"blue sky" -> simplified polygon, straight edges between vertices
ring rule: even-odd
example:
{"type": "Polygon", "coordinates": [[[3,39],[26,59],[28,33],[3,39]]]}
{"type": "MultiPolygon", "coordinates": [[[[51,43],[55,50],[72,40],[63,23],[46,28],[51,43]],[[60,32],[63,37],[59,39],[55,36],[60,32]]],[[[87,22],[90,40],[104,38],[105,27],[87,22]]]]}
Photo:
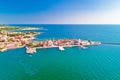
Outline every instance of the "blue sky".
{"type": "Polygon", "coordinates": [[[3,24],[119,24],[120,22],[120,5],[119,7],[120,1],[118,0],[0,0],[0,23],[3,24]]]}

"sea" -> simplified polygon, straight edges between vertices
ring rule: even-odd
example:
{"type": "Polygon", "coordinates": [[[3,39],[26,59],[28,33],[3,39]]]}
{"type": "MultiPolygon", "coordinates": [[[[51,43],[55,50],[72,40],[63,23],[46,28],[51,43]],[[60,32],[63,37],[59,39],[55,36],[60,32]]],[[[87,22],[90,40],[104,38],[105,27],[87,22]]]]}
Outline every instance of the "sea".
{"type": "MultiPolygon", "coordinates": [[[[42,49],[37,49],[37,52],[34,54],[26,54],[25,48],[14,49],[3,52],[0,52],[0,80],[120,80],[120,45],[104,44],[100,44],[102,45],[93,46],[89,46],[86,50],[82,49],[79,47],[65,48],[65,50],[60,52],[58,48],[42,49]]],[[[82,24],[81,25],[75,24],[25,24],[10,24],[13,26],[26,27],[24,26],[37,27],[41,27],[44,29],[38,30],[33,30],[31,31],[41,32],[43,33],[36,36],[35,35],[35,40],[39,41],[57,39],[79,39],[96,41],[107,42],[111,42],[120,43],[120,25],[108,25],[102,24],[98,25],[86,24],[88,25],[82,24]]],[[[25,30],[29,32],[31,32],[29,30],[25,30]]]]}

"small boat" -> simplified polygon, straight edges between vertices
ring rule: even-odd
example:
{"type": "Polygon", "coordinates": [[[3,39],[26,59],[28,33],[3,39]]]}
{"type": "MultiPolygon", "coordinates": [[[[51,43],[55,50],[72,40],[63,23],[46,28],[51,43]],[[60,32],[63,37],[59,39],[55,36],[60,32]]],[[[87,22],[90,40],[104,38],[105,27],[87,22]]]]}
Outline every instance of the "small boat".
{"type": "Polygon", "coordinates": [[[32,54],[36,53],[36,48],[30,48],[26,47],[26,53],[32,54]]]}
{"type": "Polygon", "coordinates": [[[59,46],[59,50],[63,51],[64,50],[65,50],[63,47],[59,46]]]}
{"type": "Polygon", "coordinates": [[[80,48],[85,49],[86,49],[88,48],[82,45],[80,45],[80,48]]]}
{"type": "Polygon", "coordinates": [[[2,52],[7,51],[7,50],[8,49],[4,48],[0,51],[2,52]]]}
{"type": "Polygon", "coordinates": [[[86,49],[88,48],[84,46],[80,48],[86,49]]]}

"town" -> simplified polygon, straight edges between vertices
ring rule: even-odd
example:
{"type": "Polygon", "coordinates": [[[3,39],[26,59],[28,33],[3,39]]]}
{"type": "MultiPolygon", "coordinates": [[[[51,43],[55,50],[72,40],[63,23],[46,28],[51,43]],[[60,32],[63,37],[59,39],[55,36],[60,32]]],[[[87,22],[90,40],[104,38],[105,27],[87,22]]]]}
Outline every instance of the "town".
{"type": "Polygon", "coordinates": [[[32,40],[33,40],[35,35],[39,34],[41,33],[35,32],[1,32],[0,35],[0,51],[2,51],[2,52],[7,50],[10,49],[20,48],[25,46],[27,44],[32,40]]]}

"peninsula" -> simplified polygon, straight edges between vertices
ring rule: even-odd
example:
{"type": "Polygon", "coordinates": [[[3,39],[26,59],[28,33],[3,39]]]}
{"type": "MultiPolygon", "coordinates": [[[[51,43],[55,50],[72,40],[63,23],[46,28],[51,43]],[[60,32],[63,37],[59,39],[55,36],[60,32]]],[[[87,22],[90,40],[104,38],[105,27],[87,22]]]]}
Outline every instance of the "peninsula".
{"type": "Polygon", "coordinates": [[[32,54],[36,52],[36,49],[43,48],[53,48],[57,47],[58,49],[62,51],[65,50],[64,47],[73,47],[77,46],[82,48],[85,49],[86,49],[87,46],[94,45],[98,45],[102,43],[100,42],[96,42],[88,40],[76,39],[65,39],[51,40],[39,41],[35,41],[33,40],[36,35],[41,34],[40,32],[14,32],[12,31],[12,32],[8,30],[24,30],[28,29],[26,30],[30,29],[28,30],[40,29],[38,28],[32,28],[26,27],[26,29],[24,28],[9,26],[0,26],[0,51],[2,52],[10,49],[14,49],[24,47],[26,47],[26,53],[28,53],[32,54]]]}
{"type": "Polygon", "coordinates": [[[68,47],[75,47],[75,46],[79,47],[83,49],[86,49],[88,45],[89,46],[92,45],[90,46],[95,45],[99,45],[102,43],[100,42],[96,42],[88,40],[74,39],[59,39],[57,40],[49,40],[41,41],[31,42],[28,44],[26,44],[26,53],[35,53],[36,51],[36,49],[49,48],[57,48],[62,51],[66,49],[63,48],[68,47]]]}
{"type": "Polygon", "coordinates": [[[13,30],[40,30],[38,29],[42,30],[44,28],[40,27],[41,28],[35,27],[28,27],[30,26],[26,27],[28,26],[23,27],[15,26],[2,25],[0,25],[0,31],[4,31],[13,30]]]}

